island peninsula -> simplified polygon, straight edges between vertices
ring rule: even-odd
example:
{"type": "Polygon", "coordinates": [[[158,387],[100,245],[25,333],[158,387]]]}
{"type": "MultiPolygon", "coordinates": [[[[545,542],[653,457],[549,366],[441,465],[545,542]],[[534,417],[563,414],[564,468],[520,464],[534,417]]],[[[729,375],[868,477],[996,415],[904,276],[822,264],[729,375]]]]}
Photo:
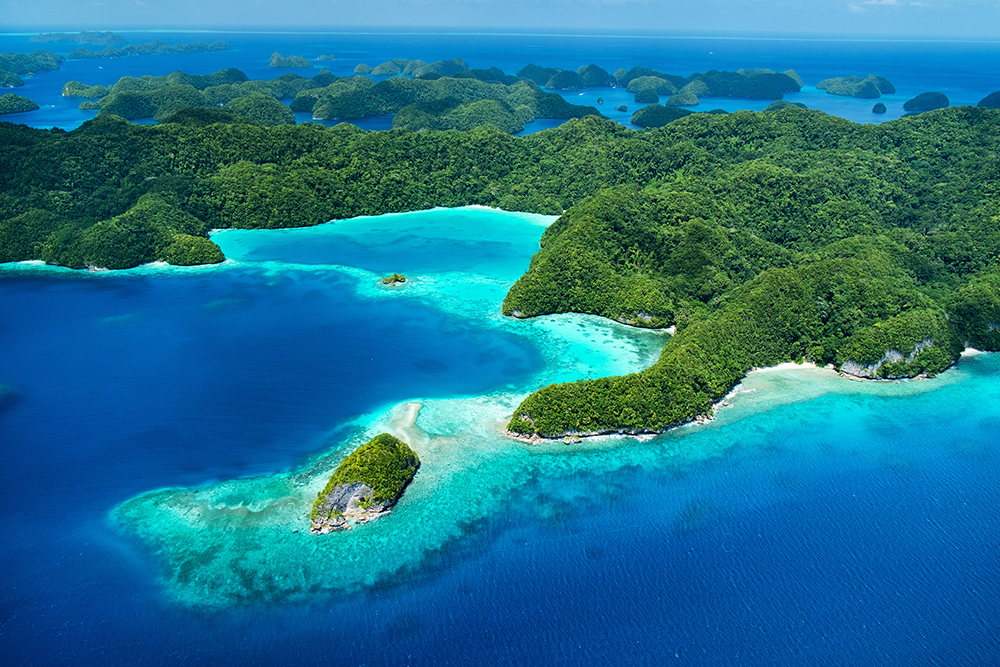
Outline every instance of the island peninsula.
{"type": "Polygon", "coordinates": [[[539,252],[504,300],[503,312],[519,318],[574,311],[599,315],[638,327],[677,327],[657,363],[642,373],[542,387],[515,410],[508,429],[524,437],[558,437],[565,434],[658,432],[705,414],[752,368],[805,359],[862,377],[895,378],[936,374],[951,365],[964,347],[1000,350],[1000,210],[995,197],[1000,178],[994,150],[1000,141],[1000,110],[953,106],[878,125],[859,125],[812,110],[791,107],[762,113],[689,114],[655,130],[633,131],[595,115],[573,120],[558,128],[517,139],[486,124],[468,131],[366,132],[345,124],[330,128],[309,124],[268,127],[225,111],[181,116],[156,126],[138,126],[105,114],[72,132],[38,130],[0,122],[0,261],[38,260],[72,266],[126,267],[160,259],[188,263],[223,259],[206,232],[217,227],[268,228],[311,225],[338,218],[469,204],[562,215],[545,233],[539,252]]]}

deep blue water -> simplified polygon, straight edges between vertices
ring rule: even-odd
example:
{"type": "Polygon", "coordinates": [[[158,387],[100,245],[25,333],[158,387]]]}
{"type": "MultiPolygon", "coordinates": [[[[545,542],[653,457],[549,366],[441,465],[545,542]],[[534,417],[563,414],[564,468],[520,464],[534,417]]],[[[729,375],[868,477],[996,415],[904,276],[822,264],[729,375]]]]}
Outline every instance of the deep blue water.
{"type": "MultiPolygon", "coordinates": [[[[160,486],[189,485],[286,469],[338,441],[352,417],[412,396],[475,395],[530,378],[541,357],[526,341],[457,319],[415,299],[365,300],[354,296],[354,281],[334,272],[284,271],[275,276],[258,269],[234,269],[177,275],[116,276],[10,275],[0,276],[0,379],[9,389],[0,398],[0,508],[0,561],[4,579],[0,596],[0,643],[5,663],[103,662],[117,651],[120,662],[138,661],[137,634],[161,643],[171,612],[158,609],[150,563],[142,562],[105,526],[108,509],[134,494],[160,486]]],[[[160,665],[172,651],[164,647],[147,661],[160,665]]]]}
{"type": "MultiPolygon", "coordinates": [[[[61,97],[62,84],[70,80],[109,86],[123,76],[162,75],[178,69],[191,74],[210,73],[226,67],[238,67],[254,79],[270,79],[288,71],[311,77],[323,66],[340,76],[349,76],[361,61],[373,67],[391,58],[434,60],[461,57],[472,67],[498,67],[511,74],[529,63],[572,70],[593,62],[610,71],[642,65],[685,76],[697,71],[749,68],[796,69],[806,84],[802,92],[785,97],[857,122],[882,122],[902,116],[904,101],[930,89],[944,92],[954,105],[972,105],[1000,88],[1000,42],[906,41],[853,40],[818,38],[782,39],[730,36],[583,34],[479,34],[387,32],[367,33],[334,31],[309,33],[157,33],[123,33],[132,43],[161,39],[167,43],[224,40],[235,50],[216,53],[144,56],[110,60],[77,60],[64,62],[61,71],[40,74],[15,91],[36,101],[43,109],[5,118],[38,127],[58,126],[70,130],[95,114],[76,110],[81,99],[61,97]],[[814,86],[825,77],[877,73],[895,83],[898,93],[882,97],[889,111],[881,115],[871,113],[872,101],[828,95],[814,86]],[[318,55],[336,55],[336,61],[313,61],[317,68],[290,70],[268,68],[269,56],[276,51],[315,59],[318,55]]],[[[580,93],[563,93],[573,103],[596,105],[602,97],[601,112],[628,127],[631,114],[641,106],[623,89],[588,89],[580,93]],[[628,107],[627,113],[613,110],[623,103],[628,107]]],[[[42,47],[64,55],[78,45],[30,43],[28,35],[0,34],[0,51],[28,51],[42,47]]],[[[770,102],[707,97],[697,109],[762,110],[770,102]]],[[[391,117],[358,121],[366,130],[391,128],[391,117]]],[[[539,121],[526,127],[527,133],[553,126],[553,122],[539,121]]],[[[309,120],[308,114],[299,114],[298,122],[309,120]]]]}
{"type": "MultiPolygon", "coordinates": [[[[893,395],[832,378],[827,396],[788,404],[809,385],[760,385],[775,406],[724,425],[598,450],[513,450],[508,463],[525,471],[516,485],[500,489],[495,508],[394,577],[348,595],[324,593],[305,601],[191,610],[166,596],[157,555],[107,521],[115,505],[158,486],[204,486],[215,481],[287,470],[348,437],[354,417],[407,398],[482,394],[529,383],[543,361],[534,339],[445,311],[419,296],[363,297],[355,289],[359,279],[329,268],[249,263],[216,269],[95,275],[58,272],[0,274],[0,384],[7,385],[0,403],[0,648],[5,664],[375,664],[990,665],[1000,650],[1000,487],[1000,357],[973,356],[916,395],[893,395]]],[[[502,460],[481,469],[484,476],[504,473],[502,460]]],[[[456,243],[454,249],[472,258],[481,249],[456,243]]],[[[459,484],[477,483],[474,469],[459,484]]],[[[278,235],[280,253],[292,251],[278,235]]]]}

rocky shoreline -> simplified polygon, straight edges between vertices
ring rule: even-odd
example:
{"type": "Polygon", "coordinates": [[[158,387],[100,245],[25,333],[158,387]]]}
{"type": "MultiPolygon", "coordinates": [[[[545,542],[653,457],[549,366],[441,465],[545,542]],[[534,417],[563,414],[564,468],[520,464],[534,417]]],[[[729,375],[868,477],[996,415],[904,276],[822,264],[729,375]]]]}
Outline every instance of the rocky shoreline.
{"type": "MultiPolygon", "coordinates": [[[[310,534],[322,535],[345,530],[389,514],[409,484],[420,465],[417,453],[404,441],[388,433],[381,433],[346,457],[332,474],[326,486],[317,496],[310,514],[310,534]]],[[[422,405],[413,402],[402,405],[404,411],[393,421],[392,430],[411,442],[418,441],[415,422],[422,405]]]]}
{"type": "Polygon", "coordinates": [[[352,525],[361,524],[391,513],[391,502],[372,503],[373,489],[360,481],[349,484],[339,485],[326,494],[317,506],[319,516],[311,521],[310,534],[321,535],[333,532],[352,529],[352,525]]]}

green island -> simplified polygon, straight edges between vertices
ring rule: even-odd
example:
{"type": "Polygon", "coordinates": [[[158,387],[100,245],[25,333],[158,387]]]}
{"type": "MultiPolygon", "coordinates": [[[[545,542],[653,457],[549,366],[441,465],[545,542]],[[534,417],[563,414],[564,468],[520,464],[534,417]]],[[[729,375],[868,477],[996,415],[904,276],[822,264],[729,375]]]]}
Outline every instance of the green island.
{"type": "Polygon", "coordinates": [[[20,75],[32,78],[36,73],[54,71],[59,69],[60,65],[65,59],[61,56],[45,50],[35,50],[28,54],[13,52],[0,52],[0,87],[19,87],[25,85],[20,75]]]}
{"type": "Polygon", "coordinates": [[[784,92],[798,92],[803,84],[801,78],[792,70],[777,72],[766,69],[727,71],[712,70],[687,76],[666,74],[652,68],[637,66],[629,70],[622,68],[611,74],[593,64],[581,67],[575,71],[541,67],[533,63],[517,71],[517,77],[530,79],[539,85],[551,89],[577,89],[589,87],[619,86],[634,94],[636,103],[659,102],[660,95],[668,97],[666,104],[670,106],[694,106],[699,104],[698,97],[731,97],[751,99],[781,99],[784,92]]]}
{"type": "Polygon", "coordinates": [[[311,533],[318,535],[351,528],[350,519],[361,524],[386,514],[402,495],[406,487],[412,480],[420,465],[417,453],[404,442],[387,433],[381,433],[359,447],[344,459],[330,477],[325,487],[319,493],[310,513],[311,533]]]}
{"type": "Polygon", "coordinates": [[[269,67],[274,68],[312,68],[313,64],[307,59],[301,56],[284,56],[276,51],[270,56],[269,67]]]}
{"type": "Polygon", "coordinates": [[[922,93],[904,103],[903,107],[907,112],[914,113],[919,113],[936,109],[948,107],[950,102],[947,96],[940,92],[932,91],[922,93]]]}
{"type": "MultiPolygon", "coordinates": [[[[219,107],[251,118],[267,126],[294,123],[294,112],[310,112],[315,120],[348,120],[393,115],[393,128],[412,131],[439,130],[467,130],[488,124],[514,135],[535,119],[566,119],[601,114],[595,107],[572,104],[560,95],[548,90],[622,85],[635,94],[636,101],[658,103],[662,94],[669,97],[664,104],[638,111],[633,122],[642,127],[660,127],[688,113],[663,107],[698,106],[698,96],[755,98],[780,100],[784,91],[799,91],[803,82],[793,70],[777,73],[770,70],[713,71],[682,77],[643,67],[619,70],[613,75],[592,63],[572,71],[528,65],[511,77],[498,68],[472,69],[460,58],[430,62],[397,58],[382,63],[374,68],[359,63],[354,76],[338,77],[323,69],[311,79],[290,72],[272,80],[251,80],[242,72],[232,68],[205,75],[189,75],[179,71],[163,76],[123,77],[112,86],[90,85],[76,80],[65,83],[62,95],[85,98],[78,108],[118,115],[129,120],[151,118],[161,123],[182,109],[219,107]]],[[[271,58],[271,67],[313,67],[309,61],[297,56],[285,57],[276,52],[271,58]]]]}
{"type": "Polygon", "coordinates": [[[406,282],[406,277],[398,273],[394,273],[390,275],[385,277],[381,281],[383,285],[394,286],[397,284],[406,282]]]}
{"type": "MultiPolygon", "coordinates": [[[[87,98],[78,106],[82,110],[97,110],[99,114],[113,114],[131,120],[150,118],[162,123],[182,109],[222,107],[231,112],[249,117],[265,125],[295,124],[294,112],[311,112],[316,119],[354,119],[393,114],[393,128],[413,131],[454,129],[467,130],[489,123],[508,133],[520,132],[525,124],[539,118],[572,118],[599,113],[594,107],[569,104],[558,93],[547,93],[531,82],[515,80],[512,84],[490,83],[474,76],[437,76],[419,79],[396,77],[376,83],[366,76],[336,77],[325,68],[311,78],[289,72],[271,80],[251,80],[241,70],[230,68],[204,75],[189,75],[179,71],[163,76],[123,77],[109,87],[88,85],[78,81],[68,81],[63,88],[63,95],[87,98]],[[289,106],[279,100],[291,99],[289,106]]],[[[491,70],[483,70],[482,77],[490,78],[491,70]]]]}
{"type": "Polygon", "coordinates": [[[851,76],[831,78],[820,81],[817,85],[817,89],[824,90],[829,94],[854,97],[864,99],[875,99],[884,94],[892,94],[896,92],[895,87],[885,78],[870,74],[865,77],[851,76]]]}
{"type": "Polygon", "coordinates": [[[593,107],[570,104],[558,93],[547,93],[531,81],[523,80],[511,84],[495,83],[471,77],[448,76],[421,78],[393,77],[377,82],[365,76],[355,76],[336,80],[326,87],[307,90],[297,94],[290,107],[295,111],[310,111],[315,119],[328,120],[334,119],[349,120],[394,114],[394,129],[470,129],[475,126],[490,123],[510,133],[520,131],[526,123],[538,118],[575,118],[600,113],[593,107]]]}
{"type": "Polygon", "coordinates": [[[995,91],[982,99],[977,105],[978,107],[987,108],[1000,108],[1000,91],[995,91]]]}
{"type": "Polygon", "coordinates": [[[231,112],[249,117],[267,126],[295,123],[291,108],[279,100],[293,97],[302,91],[327,85],[337,78],[324,69],[310,79],[289,72],[271,80],[249,80],[246,74],[236,68],[228,68],[210,74],[191,75],[178,71],[162,76],[123,77],[111,86],[89,86],[78,81],[68,81],[63,88],[62,95],[89,98],[78,106],[82,110],[97,110],[99,114],[113,114],[129,120],[148,118],[163,122],[179,111],[189,109],[222,107],[231,112]]]}
{"type": "Polygon", "coordinates": [[[634,112],[631,118],[632,123],[644,128],[652,128],[661,127],[692,113],[688,110],[664,106],[657,103],[652,103],[634,112]]]}
{"type": "Polygon", "coordinates": [[[773,102],[763,109],[764,112],[769,112],[790,107],[795,107],[804,109],[808,108],[805,104],[783,100],[779,100],[774,102],[773,102]]]}
{"type": "Polygon", "coordinates": [[[128,44],[128,40],[123,36],[113,32],[107,31],[83,31],[75,34],[65,33],[46,33],[35,35],[30,38],[30,42],[43,43],[75,43],[97,45],[101,45],[120,46],[128,44]]]}
{"type": "Polygon", "coordinates": [[[544,232],[539,251],[503,301],[504,314],[522,318],[570,311],[598,315],[641,328],[677,327],[656,364],[640,373],[547,386],[524,399],[507,426],[512,434],[529,439],[617,432],[658,432],[709,414],[751,368],[802,360],[834,367],[851,376],[884,379],[934,375],[948,367],[965,347],[1000,351],[1000,109],[948,107],[877,125],[859,125],[809,109],[789,107],[763,113],[689,114],[657,129],[633,131],[594,115],[528,136],[515,138],[488,124],[470,130],[365,132],[345,123],[329,128],[311,124],[267,126],[221,109],[184,109],[157,126],[134,125],[107,113],[68,133],[0,122],[0,261],[40,260],[65,266],[123,268],[157,260],[184,263],[220,261],[223,255],[207,236],[209,229],[305,227],[335,219],[444,206],[479,205],[562,216],[544,232]]]}
{"type": "Polygon", "coordinates": [[[418,59],[414,60],[399,58],[384,62],[372,69],[369,73],[375,76],[396,76],[403,75],[421,79],[433,79],[443,77],[453,77],[470,71],[466,62],[460,58],[441,60],[430,63],[418,59]]]}
{"type": "Polygon", "coordinates": [[[67,59],[108,59],[128,56],[201,53],[233,50],[230,45],[222,41],[216,41],[210,44],[203,41],[198,41],[190,43],[176,43],[170,46],[161,40],[156,40],[147,43],[127,44],[119,48],[110,44],[100,51],[96,51],[80,47],[72,51],[67,55],[67,59]]]}
{"type": "Polygon", "coordinates": [[[0,96],[0,114],[5,114],[20,113],[37,110],[40,106],[31,99],[15,94],[7,93],[0,96]]]}

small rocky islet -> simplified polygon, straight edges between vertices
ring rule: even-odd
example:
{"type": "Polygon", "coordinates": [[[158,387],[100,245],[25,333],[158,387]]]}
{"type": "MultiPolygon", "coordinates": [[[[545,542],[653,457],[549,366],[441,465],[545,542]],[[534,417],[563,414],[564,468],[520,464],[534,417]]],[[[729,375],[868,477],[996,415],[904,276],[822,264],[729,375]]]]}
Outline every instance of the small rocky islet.
{"type": "Polygon", "coordinates": [[[364,523],[389,513],[413,478],[420,465],[418,454],[406,443],[387,433],[383,433],[376,436],[346,457],[333,473],[323,490],[318,494],[310,515],[311,524],[310,533],[318,535],[351,529],[352,524],[364,523]]]}
{"type": "Polygon", "coordinates": [[[398,273],[394,273],[381,279],[382,285],[389,286],[395,286],[406,282],[406,277],[403,275],[398,273]]]}

